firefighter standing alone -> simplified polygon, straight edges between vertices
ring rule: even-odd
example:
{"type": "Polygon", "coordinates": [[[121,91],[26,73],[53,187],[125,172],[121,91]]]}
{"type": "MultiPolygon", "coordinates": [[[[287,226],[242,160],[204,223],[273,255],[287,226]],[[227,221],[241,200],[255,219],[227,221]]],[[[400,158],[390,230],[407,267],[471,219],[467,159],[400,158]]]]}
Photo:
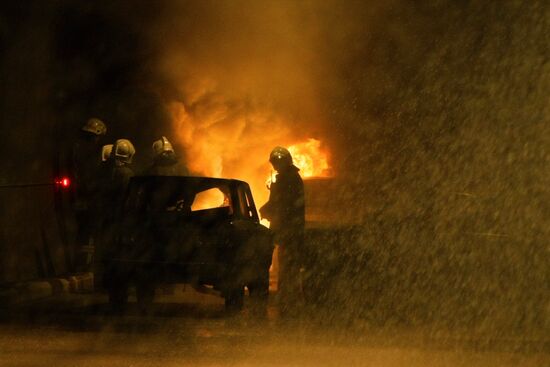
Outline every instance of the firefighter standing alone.
{"type": "Polygon", "coordinates": [[[283,313],[295,310],[294,306],[300,303],[300,271],[302,263],[301,255],[304,237],[305,217],[305,210],[304,187],[302,179],[299,174],[299,169],[293,163],[291,153],[285,147],[275,147],[271,152],[269,161],[277,172],[275,180],[270,187],[270,195],[269,200],[260,210],[262,217],[270,220],[270,227],[275,233],[276,241],[279,246],[279,260],[280,264],[279,279],[279,292],[280,306],[283,313]]]}

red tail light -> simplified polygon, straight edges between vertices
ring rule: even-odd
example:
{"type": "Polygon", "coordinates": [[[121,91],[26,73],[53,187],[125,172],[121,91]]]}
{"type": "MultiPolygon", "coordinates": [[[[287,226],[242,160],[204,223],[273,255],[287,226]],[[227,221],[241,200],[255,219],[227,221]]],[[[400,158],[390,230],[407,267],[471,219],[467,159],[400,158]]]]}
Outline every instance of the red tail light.
{"type": "Polygon", "coordinates": [[[62,188],[66,188],[70,187],[71,182],[69,178],[67,177],[63,177],[56,179],[55,182],[56,185],[62,188]]]}

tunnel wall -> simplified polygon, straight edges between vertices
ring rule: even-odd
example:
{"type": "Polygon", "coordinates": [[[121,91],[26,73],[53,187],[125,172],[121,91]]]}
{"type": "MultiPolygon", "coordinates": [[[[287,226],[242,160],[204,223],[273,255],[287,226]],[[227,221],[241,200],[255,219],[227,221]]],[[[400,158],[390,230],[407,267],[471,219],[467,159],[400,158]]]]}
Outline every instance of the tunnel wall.
{"type": "MultiPolygon", "coordinates": [[[[119,138],[131,139],[138,152],[134,160],[134,169],[139,172],[149,164],[149,154],[151,142],[166,133],[166,115],[158,96],[138,76],[143,54],[150,52],[145,44],[135,45],[152,14],[144,12],[142,22],[126,17],[126,5],[108,2],[89,3],[68,1],[48,2],[31,0],[24,2],[5,2],[0,5],[0,71],[0,119],[2,134],[0,169],[0,223],[0,283],[55,276],[74,270],[73,261],[75,255],[74,222],[68,210],[71,192],[56,196],[53,186],[16,188],[12,185],[41,184],[52,184],[57,176],[70,174],[71,151],[82,127],[88,118],[97,117],[105,121],[108,127],[107,135],[102,143],[111,143],[119,138]]],[[[138,14],[140,7],[153,13],[154,4],[143,2],[131,6],[138,14]]]]}
{"type": "Polygon", "coordinates": [[[54,165],[56,146],[59,142],[54,133],[55,117],[50,101],[52,79],[49,72],[51,65],[51,40],[50,23],[52,15],[52,8],[36,2],[27,4],[18,3],[4,4],[0,7],[0,47],[3,51],[0,60],[0,119],[2,134],[0,169],[0,224],[0,283],[19,281],[49,277],[65,273],[69,270],[62,238],[57,221],[53,185],[54,177],[54,165]],[[27,187],[12,187],[23,184],[45,184],[45,186],[27,187]]]}

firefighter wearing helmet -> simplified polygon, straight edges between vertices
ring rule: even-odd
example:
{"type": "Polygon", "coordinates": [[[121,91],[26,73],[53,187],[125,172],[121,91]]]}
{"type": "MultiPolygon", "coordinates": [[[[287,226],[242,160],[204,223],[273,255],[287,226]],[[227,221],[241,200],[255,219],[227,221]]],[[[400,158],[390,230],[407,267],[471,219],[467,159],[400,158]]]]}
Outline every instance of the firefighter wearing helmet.
{"type": "Polygon", "coordinates": [[[168,139],[164,136],[162,136],[161,139],[155,141],[152,146],[153,151],[155,159],[162,158],[170,159],[171,160],[175,159],[175,152],[172,145],[168,139]]]}
{"type": "Polygon", "coordinates": [[[125,139],[118,139],[115,143],[112,148],[112,153],[114,161],[117,166],[126,166],[132,163],[132,160],[135,153],[135,149],[133,145],[129,140],[125,139]]]}
{"type": "Polygon", "coordinates": [[[113,145],[111,155],[111,164],[110,181],[108,191],[110,194],[110,201],[114,211],[111,213],[116,213],[119,209],[122,203],[123,197],[131,177],[133,177],[134,173],[131,167],[132,160],[135,153],[135,149],[132,143],[126,139],[118,139],[113,145]]]}
{"type": "Polygon", "coordinates": [[[98,216],[96,203],[100,195],[100,174],[101,164],[98,158],[101,151],[101,141],[107,132],[107,128],[104,122],[97,118],[89,118],[80,129],[78,138],[75,142],[72,148],[72,160],[71,164],[75,190],[74,202],[75,218],[77,222],[77,232],[76,237],[77,245],[79,250],[77,256],[75,266],[78,271],[88,271],[91,265],[94,248],[94,244],[96,240],[97,224],[96,220],[98,216]]]}
{"type": "MultiPolygon", "coordinates": [[[[118,139],[112,146],[110,155],[103,164],[103,193],[101,201],[102,213],[101,239],[100,244],[96,258],[102,259],[96,265],[94,274],[96,285],[108,289],[113,284],[105,284],[103,281],[105,272],[113,271],[113,269],[103,267],[106,262],[112,255],[113,243],[115,239],[116,225],[120,220],[125,195],[130,179],[135,175],[131,165],[136,152],[133,144],[127,139],[118,139]]],[[[105,150],[109,149],[106,145],[105,150]]]]}
{"type": "Polygon", "coordinates": [[[129,182],[134,175],[131,165],[135,151],[133,144],[128,139],[119,139],[112,145],[110,157],[104,163],[102,173],[103,171],[103,193],[102,197],[103,205],[103,215],[108,218],[107,222],[111,222],[116,219],[124,198],[124,195],[129,182]]]}
{"type": "Polygon", "coordinates": [[[153,142],[152,147],[153,160],[151,166],[146,170],[145,174],[152,175],[168,176],[183,175],[187,175],[187,170],[179,164],[179,159],[170,141],[163,135],[161,138],[153,142]]]}
{"type": "Polygon", "coordinates": [[[294,306],[299,303],[300,291],[300,284],[301,254],[304,235],[305,217],[305,210],[304,187],[302,179],[299,174],[299,170],[293,163],[291,154],[286,148],[277,146],[271,152],[269,161],[277,172],[274,182],[270,185],[270,195],[269,200],[260,210],[262,217],[270,220],[270,228],[275,232],[276,241],[279,246],[279,260],[280,264],[279,279],[279,290],[281,311],[289,313],[296,310],[294,306]]]}
{"type": "Polygon", "coordinates": [[[107,144],[102,147],[101,156],[101,161],[104,163],[108,162],[110,160],[113,147],[113,144],[107,144]]]}
{"type": "Polygon", "coordinates": [[[90,118],[80,130],[80,136],[75,143],[73,150],[73,173],[77,192],[83,196],[87,196],[88,192],[93,189],[94,184],[97,177],[98,170],[100,165],[97,158],[100,155],[102,144],[100,144],[102,138],[105,136],[107,129],[106,125],[100,120],[96,118],[90,118]]]}
{"type": "Polygon", "coordinates": [[[93,136],[102,136],[106,135],[107,130],[106,126],[103,121],[102,121],[97,118],[90,118],[82,128],[81,130],[86,133],[90,134],[93,136]]]}

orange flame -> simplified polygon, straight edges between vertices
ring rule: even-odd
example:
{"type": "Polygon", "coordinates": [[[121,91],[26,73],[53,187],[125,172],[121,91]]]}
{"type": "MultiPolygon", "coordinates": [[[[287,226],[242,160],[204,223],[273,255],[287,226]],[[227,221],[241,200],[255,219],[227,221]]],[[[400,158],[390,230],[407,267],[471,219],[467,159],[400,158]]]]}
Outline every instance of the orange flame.
{"type": "Polygon", "coordinates": [[[195,109],[192,114],[180,103],[174,102],[169,107],[172,117],[175,138],[185,150],[186,162],[190,171],[194,174],[208,176],[240,179],[250,184],[254,199],[258,208],[268,201],[269,191],[266,187],[266,179],[271,169],[269,162],[269,153],[273,147],[280,145],[287,146],[293,157],[294,163],[300,170],[302,177],[323,176],[330,176],[327,152],[322,149],[321,141],[314,139],[287,145],[284,143],[295,141],[288,126],[292,125],[281,117],[262,111],[253,110],[245,114],[235,116],[224,109],[225,104],[222,100],[217,106],[213,101],[199,114],[195,109]]]}
{"type": "Polygon", "coordinates": [[[288,148],[293,158],[294,165],[295,165],[300,169],[302,177],[326,177],[331,175],[330,169],[326,153],[321,150],[321,141],[310,138],[305,142],[293,145],[288,148]]]}

